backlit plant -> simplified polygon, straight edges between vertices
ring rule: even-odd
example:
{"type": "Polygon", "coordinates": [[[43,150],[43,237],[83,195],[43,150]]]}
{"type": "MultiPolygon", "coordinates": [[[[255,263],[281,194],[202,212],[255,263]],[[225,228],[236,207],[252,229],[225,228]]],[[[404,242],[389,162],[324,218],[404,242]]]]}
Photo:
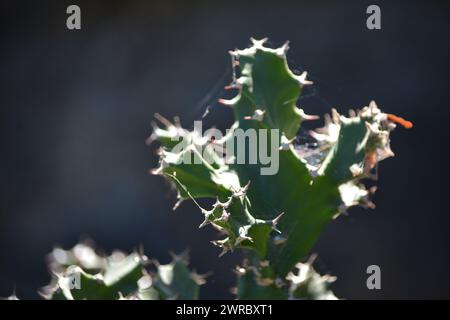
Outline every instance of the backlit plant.
{"type": "MultiPolygon", "coordinates": [[[[304,87],[313,84],[307,78],[307,72],[297,75],[289,69],[286,59],[288,45],[273,49],[265,46],[265,40],[253,40],[249,48],[231,51],[234,77],[229,87],[237,92],[232,100],[218,100],[233,112],[235,120],[228,133],[219,139],[182,128],[177,118],[173,123],[158,115],[161,125],[155,125],[150,141],[159,141],[160,166],[152,172],[169,180],[177,190],[179,202],[190,199],[195,202],[204,218],[200,228],[209,225],[215,228],[222,236],[213,242],[221,249],[220,255],[239,249],[244,251],[245,259],[236,269],[237,281],[235,291],[237,299],[336,299],[329,287],[334,278],[327,275],[319,275],[312,266],[311,250],[326,225],[353,206],[373,207],[370,197],[372,190],[365,187],[363,181],[376,178],[379,162],[394,155],[389,146],[391,132],[398,124],[411,129],[412,123],[394,115],[382,112],[373,101],[358,110],[350,110],[345,117],[332,108],[330,115],[325,115],[325,125],[309,133],[315,144],[298,144],[297,134],[303,122],[319,118],[307,114],[296,105],[304,87]],[[248,155],[253,152],[261,159],[261,147],[269,144],[278,146],[268,155],[278,160],[276,170],[263,174],[267,168],[265,161],[248,162],[225,161],[230,155],[216,152],[228,143],[240,144],[235,132],[262,131],[252,143],[244,143],[243,151],[248,155]],[[202,207],[197,200],[201,198],[213,199],[211,207],[202,207]]],[[[140,251],[127,255],[118,251],[109,256],[98,256],[93,247],[82,243],[70,250],[54,249],[49,258],[53,281],[42,290],[43,297],[52,299],[198,299],[200,286],[205,278],[188,269],[185,257],[175,256],[170,264],[162,265],[147,258],[140,251]]]]}

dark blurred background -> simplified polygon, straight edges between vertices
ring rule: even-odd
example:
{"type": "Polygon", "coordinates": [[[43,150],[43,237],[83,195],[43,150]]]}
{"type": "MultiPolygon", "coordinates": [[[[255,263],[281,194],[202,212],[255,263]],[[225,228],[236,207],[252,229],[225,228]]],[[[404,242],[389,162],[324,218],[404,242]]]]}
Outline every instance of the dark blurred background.
{"type": "Polygon", "coordinates": [[[15,289],[20,298],[37,298],[36,290],[49,281],[44,256],[56,245],[70,248],[84,235],[91,236],[106,252],[115,248],[130,250],[142,244],[149,255],[167,263],[170,251],[191,250],[191,265],[200,272],[214,272],[201,294],[203,298],[231,298],[229,291],[235,279],[231,270],[240,260],[239,252],[217,259],[219,250],[208,242],[218,237],[211,228],[196,229],[202,219],[199,210],[188,201],[172,213],[175,196],[161,178],[148,175],[148,170],[156,165],[155,147],[147,147],[144,143],[151,131],[149,123],[156,111],[170,118],[179,114],[187,127],[201,117],[207,105],[212,107],[206,122],[224,128],[232,123],[231,112],[215,102],[231,78],[228,50],[247,46],[250,37],[269,37],[274,47],[290,39],[289,63],[293,69],[308,71],[315,84],[298,103],[307,113],[322,114],[334,106],[339,110],[364,106],[373,98],[387,112],[398,114],[414,122],[414,128],[408,131],[400,128],[393,133],[392,147],[397,156],[381,164],[375,210],[354,209],[327,227],[314,251],[319,254],[318,269],[339,277],[333,288],[339,297],[351,299],[450,298],[449,167],[448,157],[449,136],[447,123],[450,112],[448,103],[450,6],[445,1],[313,1],[271,2],[220,1],[3,1],[1,5],[1,42],[0,77],[1,81],[0,170],[0,296],[7,296],[15,289]],[[66,9],[69,4],[80,5],[82,13],[82,30],[69,32],[66,27],[66,9]],[[382,272],[382,290],[369,291],[366,287],[366,267],[372,264],[380,265],[382,272]],[[366,7],[377,3],[381,8],[382,30],[371,31],[366,28],[366,7]]]}

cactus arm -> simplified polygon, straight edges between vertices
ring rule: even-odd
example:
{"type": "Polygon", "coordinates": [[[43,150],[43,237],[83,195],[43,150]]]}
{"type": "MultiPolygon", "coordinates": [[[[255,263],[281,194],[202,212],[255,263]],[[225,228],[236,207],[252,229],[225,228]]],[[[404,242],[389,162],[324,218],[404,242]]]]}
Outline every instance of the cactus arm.
{"type": "Polygon", "coordinates": [[[287,277],[290,283],[288,292],[291,299],[301,299],[324,300],[334,300],[338,299],[330,289],[330,284],[334,282],[337,278],[327,275],[321,275],[312,267],[312,258],[309,262],[303,263],[298,263],[296,266],[297,272],[290,272],[287,277]]]}
{"type": "Polygon", "coordinates": [[[255,110],[258,109],[265,111],[263,122],[272,128],[277,128],[286,135],[289,139],[295,137],[301,121],[301,113],[295,104],[301,92],[302,86],[309,83],[303,80],[305,75],[297,76],[291,72],[286,62],[285,55],[288,49],[288,43],[277,49],[271,49],[264,46],[265,39],[261,40],[256,40],[252,39],[253,45],[247,49],[231,51],[231,55],[238,62],[241,70],[241,77],[237,79],[235,85],[240,89],[240,93],[232,104],[236,119],[241,119],[247,116],[252,116],[255,110]]]}
{"type": "Polygon", "coordinates": [[[199,285],[203,283],[203,279],[197,275],[193,277],[190,270],[186,266],[186,262],[182,260],[175,258],[172,262],[166,265],[159,265],[157,268],[157,274],[154,285],[159,294],[160,299],[173,299],[194,300],[199,298],[199,285]]]}
{"type": "Polygon", "coordinates": [[[185,299],[199,299],[199,286],[204,283],[204,278],[194,272],[188,271],[186,258],[175,256],[172,262],[167,265],[158,265],[156,273],[146,270],[150,262],[147,257],[137,252],[126,255],[120,252],[116,252],[107,257],[98,256],[91,245],[80,243],[71,250],[55,249],[49,256],[49,267],[53,277],[51,283],[42,289],[41,294],[45,299],[60,300],[114,300],[118,299],[141,300],[174,299],[180,298],[185,299]]]}
{"type": "Polygon", "coordinates": [[[282,288],[277,287],[274,283],[266,284],[257,282],[258,277],[253,270],[247,270],[243,268],[238,272],[237,291],[237,299],[242,300],[266,300],[270,299],[275,300],[284,300],[288,298],[287,292],[282,288]]]}
{"type": "Polygon", "coordinates": [[[219,195],[221,199],[230,194],[229,193],[224,184],[228,181],[222,178],[221,174],[203,159],[202,155],[196,149],[189,149],[178,154],[161,151],[165,153],[164,158],[165,159],[158,170],[160,170],[157,174],[160,172],[174,182],[179,192],[179,197],[183,199],[194,198],[214,198],[219,195]],[[195,159],[198,163],[193,163],[185,164],[182,160],[186,155],[195,159]]]}

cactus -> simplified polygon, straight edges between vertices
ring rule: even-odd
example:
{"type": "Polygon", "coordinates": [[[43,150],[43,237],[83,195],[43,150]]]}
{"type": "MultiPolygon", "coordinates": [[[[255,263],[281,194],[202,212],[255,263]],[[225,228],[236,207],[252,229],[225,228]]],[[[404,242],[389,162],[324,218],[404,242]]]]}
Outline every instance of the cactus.
{"type": "Polygon", "coordinates": [[[304,87],[313,83],[307,79],[307,73],[295,74],[289,69],[286,59],[288,44],[276,49],[265,47],[265,40],[252,40],[252,45],[247,49],[230,51],[234,70],[232,82],[227,88],[237,90],[237,95],[231,100],[219,99],[220,103],[231,108],[236,120],[226,135],[219,139],[183,128],[177,118],[173,123],[157,114],[160,125],[155,124],[150,140],[158,140],[160,144],[160,165],[152,173],[166,177],[176,188],[179,200],[176,206],[184,200],[191,199],[201,210],[205,220],[200,227],[210,224],[224,234],[224,238],[213,242],[222,249],[221,255],[240,247],[245,251],[246,259],[238,269],[237,298],[242,299],[299,299],[303,298],[318,299],[336,298],[327,285],[333,280],[328,276],[320,276],[312,267],[311,262],[301,263],[306,259],[324,227],[331,221],[351,207],[357,205],[372,208],[373,204],[369,198],[372,189],[367,190],[362,181],[377,178],[378,162],[394,155],[389,146],[389,134],[396,127],[395,122],[411,127],[402,119],[382,112],[373,101],[358,111],[350,110],[349,116],[340,115],[334,108],[329,115],[325,115],[325,126],[311,132],[315,147],[297,143],[296,136],[303,121],[314,120],[319,117],[307,115],[296,103],[304,87]],[[228,143],[237,143],[237,133],[254,129],[264,133],[258,136],[255,145],[245,144],[244,151],[258,154],[261,161],[252,163],[232,161],[225,161],[219,151],[228,143]],[[280,160],[278,170],[269,174],[261,156],[262,146],[271,143],[279,147],[270,155],[280,160]],[[198,198],[212,198],[215,202],[211,208],[204,208],[197,202],[198,198]]]}
{"type": "MultiPolygon", "coordinates": [[[[177,118],[172,123],[157,113],[156,117],[162,125],[153,124],[154,129],[149,141],[159,141],[160,166],[151,172],[169,180],[178,192],[178,201],[174,208],[189,198],[199,207],[204,219],[199,228],[210,224],[225,236],[212,242],[221,248],[220,256],[239,248],[245,252],[245,258],[242,264],[236,267],[237,283],[234,291],[238,299],[337,299],[329,286],[336,279],[328,275],[320,275],[313,267],[313,257],[310,252],[325,226],[353,206],[374,207],[369,197],[374,188],[366,189],[363,181],[377,178],[378,162],[394,155],[389,146],[391,131],[399,124],[407,128],[413,127],[411,122],[391,114],[383,113],[373,101],[358,111],[350,110],[348,116],[340,115],[334,108],[325,118],[324,127],[310,131],[308,139],[313,143],[299,143],[298,132],[303,121],[317,120],[317,116],[308,115],[296,105],[303,88],[313,83],[307,79],[307,72],[297,75],[289,69],[286,59],[288,44],[274,49],[265,46],[265,40],[253,40],[249,48],[231,51],[233,70],[232,82],[227,88],[238,91],[232,100],[218,100],[233,110],[235,121],[225,135],[217,135],[217,131],[198,132],[184,129],[177,118]],[[204,209],[198,201],[201,197],[212,199],[212,206],[204,209]]],[[[90,243],[80,243],[70,250],[55,248],[48,258],[53,281],[41,290],[41,295],[47,299],[133,299],[144,300],[167,299],[199,299],[199,286],[205,282],[204,277],[188,270],[186,254],[173,257],[173,261],[165,265],[150,260],[141,252],[136,251],[128,255],[117,251],[106,257],[99,255],[90,243]]],[[[17,299],[14,293],[9,299],[17,299]]]]}
{"type": "Polygon", "coordinates": [[[187,254],[173,255],[173,260],[168,264],[162,265],[155,261],[151,262],[146,256],[138,252],[134,252],[128,255],[118,251],[107,257],[98,255],[92,245],[85,243],[80,243],[70,250],[64,250],[56,247],[48,256],[50,270],[53,276],[51,283],[41,290],[41,294],[45,299],[60,300],[112,300],[116,299],[125,300],[191,299],[199,299],[199,286],[204,283],[204,277],[190,271],[187,267],[187,254]],[[155,270],[149,269],[152,264],[155,270]]]}

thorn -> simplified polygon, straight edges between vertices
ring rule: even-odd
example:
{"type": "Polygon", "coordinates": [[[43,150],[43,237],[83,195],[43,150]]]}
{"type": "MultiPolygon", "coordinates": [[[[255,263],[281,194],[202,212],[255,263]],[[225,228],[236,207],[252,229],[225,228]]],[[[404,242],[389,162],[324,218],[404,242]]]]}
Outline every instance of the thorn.
{"type": "Polygon", "coordinates": [[[233,194],[234,197],[241,197],[245,196],[247,192],[251,182],[250,179],[247,184],[243,187],[238,190],[234,191],[233,194]]]}
{"type": "Polygon", "coordinates": [[[321,277],[326,281],[326,282],[331,283],[335,282],[337,279],[337,278],[338,277],[329,275],[325,275],[321,277]]]}
{"type": "MultiPolygon", "coordinates": [[[[14,285],[12,294],[9,296],[5,298],[2,298],[1,296],[0,300],[19,300],[16,294],[16,286],[14,285]]],[[[43,297],[45,298],[44,295],[43,297]]]]}
{"type": "Polygon", "coordinates": [[[347,208],[347,206],[343,203],[339,205],[338,210],[338,215],[337,213],[336,218],[341,214],[348,215],[347,208]]]}
{"type": "Polygon", "coordinates": [[[312,265],[313,265],[316,260],[318,256],[318,254],[316,253],[315,253],[311,254],[311,255],[307,261],[307,264],[312,265]]]}
{"type": "Polygon", "coordinates": [[[49,300],[51,299],[53,294],[57,291],[57,288],[54,288],[44,287],[37,292],[39,296],[43,298],[44,299],[49,300]]]}
{"type": "Polygon", "coordinates": [[[219,103],[225,106],[232,107],[233,105],[233,104],[232,100],[228,100],[220,98],[219,100],[218,98],[218,103],[219,103]]]}
{"type": "Polygon", "coordinates": [[[156,259],[151,259],[151,263],[157,268],[159,268],[161,266],[160,262],[156,259]]]}
{"type": "Polygon", "coordinates": [[[258,48],[262,48],[264,47],[264,43],[269,39],[267,37],[260,40],[254,39],[256,38],[251,37],[250,39],[254,47],[258,48]]]}
{"type": "Polygon", "coordinates": [[[296,138],[295,137],[289,140],[283,135],[281,138],[281,147],[280,145],[279,150],[285,151],[289,150],[290,146],[290,144],[294,142],[296,138]]]}
{"type": "Polygon", "coordinates": [[[148,261],[148,259],[145,255],[144,251],[144,247],[142,243],[141,243],[138,248],[138,251],[137,252],[141,261],[148,261]]]}
{"type": "Polygon", "coordinates": [[[276,228],[277,225],[279,221],[284,215],[285,213],[283,212],[281,213],[277,216],[277,217],[272,220],[272,226],[273,230],[274,230],[280,234],[281,234],[281,231],[276,228]]]}
{"type": "Polygon", "coordinates": [[[58,279],[62,277],[62,275],[58,272],[54,270],[49,270],[50,274],[58,279]]]}
{"type": "Polygon", "coordinates": [[[229,250],[227,247],[223,247],[222,251],[219,255],[218,257],[220,258],[226,254],[229,250]]]}
{"type": "Polygon", "coordinates": [[[242,242],[243,241],[247,240],[253,243],[253,239],[249,236],[247,235],[248,233],[248,228],[244,227],[240,227],[239,230],[239,236],[236,238],[235,245],[236,246],[242,242]]]}
{"type": "Polygon", "coordinates": [[[162,172],[162,167],[158,167],[160,168],[153,168],[149,170],[149,173],[152,175],[160,175],[162,172]]]}
{"type": "Polygon", "coordinates": [[[308,85],[312,85],[313,83],[313,81],[310,81],[306,79],[307,75],[307,73],[305,70],[301,75],[297,76],[297,80],[299,81],[302,86],[308,85]]]}
{"type": "Polygon", "coordinates": [[[181,122],[179,116],[175,116],[174,119],[174,124],[177,128],[181,128],[181,122]]]}
{"type": "Polygon", "coordinates": [[[228,208],[231,204],[233,201],[233,196],[230,196],[227,201],[223,203],[217,200],[217,205],[223,208],[228,208]]]}
{"type": "Polygon", "coordinates": [[[251,242],[252,243],[254,242],[252,238],[248,236],[241,236],[241,235],[236,238],[235,243],[234,245],[237,246],[244,241],[246,241],[246,240],[251,242]]]}
{"type": "Polygon", "coordinates": [[[280,47],[275,49],[275,53],[280,57],[285,57],[287,52],[289,48],[289,41],[287,41],[280,47]]]}
{"type": "Polygon", "coordinates": [[[375,209],[376,207],[375,203],[371,201],[368,201],[367,204],[366,204],[369,209],[375,209]]]}
{"type": "Polygon", "coordinates": [[[174,125],[167,119],[160,114],[159,113],[155,113],[154,116],[155,118],[167,127],[170,127],[174,125]]]}
{"type": "Polygon", "coordinates": [[[287,40],[282,46],[281,48],[284,52],[285,54],[289,49],[289,40],[287,40]]]}
{"type": "Polygon", "coordinates": [[[317,120],[321,118],[317,115],[309,115],[305,113],[303,109],[298,109],[298,114],[301,116],[301,120],[311,121],[313,120],[317,120]]]}
{"type": "Polygon", "coordinates": [[[237,57],[239,56],[238,51],[240,50],[236,49],[234,50],[229,50],[228,52],[231,56],[236,58],[237,57]]]}
{"type": "Polygon", "coordinates": [[[209,219],[209,217],[212,213],[213,210],[210,211],[203,209],[201,210],[205,217],[204,221],[200,224],[198,228],[201,228],[205,226],[210,223],[211,223],[209,219]]]}
{"type": "Polygon", "coordinates": [[[230,213],[225,210],[225,208],[223,208],[222,215],[221,214],[220,218],[219,218],[214,221],[222,221],[227,222],[230,216],[230,213]]]}
{"type": "Polygon", "coordinates": [[[239,89],[239,86],[237,84],[233,83],[230,84],[225,86],[224,85],[224,90],[228,90],[239,89]]]}
{"type": "Polygon", "coordinates": [[[332,108],[331,111],[331,116],[333,123],[338,124],[339,124],[340,120],[340,115],[335,108],[332,108]]]}
{"type": "Polygon", "coordinates": [[[184,201],[186,199],[181,198],[179,199],[178,199],[176,203],[174,205],[172,209],[173,210],[175,211],[184,201]]]}
{"type": "Polygon", "coordinates": [[[198,285],[200,286],[206,284],[206,278],[212,274],[212,272],[209,272],[205,274],[199,274],[194,270],[189,274],[191,275],[191,279],[198,285]]]}
{"type": "Polygon", "coordinates": [[[251,116],[245,116],[244,119],[247,120],[251,120],[262,121],[264,117],[264,115],[266,111],[264,110],[256,109],[258,110],[255,110],[253,115],[251,116]]]}
{"type": "Polygon", "coordinates": [[[246,274],[246,270],[245,268],[240,266],[235,266],[237,267],[233,270],[235,274],[239,275],[237,276],[244,275],[246,274]]]}
{"type": "Polygon", "coordinates": [[[199,229],[202,228],[210,223],[212,223],[207,219],[209,218],[205,218],[203,222],[198,226],[199,229]]]}
{"type": "Polygon", "coordinates": [[[153,134],[151,134],[145,141],[145,145],[150,146],[153,142],[157,140],[153,134]]]}
{"type": "Polygon", "coordinates": [[[370,134],[374,134],[376,133],[376,129],[368,122],[366,120],[365,125],[368,130],[369,130],[370,134]]]}
{"type": "Polygon", "coordinates": [[[173,262],[178,263],[178,262],[182,263],[186,265],[189,263],[189,249],[185,249],[185,250],[180,253],[181,254],[176,254],[172,252],[169,252],[173,260],[173,262]]]}

